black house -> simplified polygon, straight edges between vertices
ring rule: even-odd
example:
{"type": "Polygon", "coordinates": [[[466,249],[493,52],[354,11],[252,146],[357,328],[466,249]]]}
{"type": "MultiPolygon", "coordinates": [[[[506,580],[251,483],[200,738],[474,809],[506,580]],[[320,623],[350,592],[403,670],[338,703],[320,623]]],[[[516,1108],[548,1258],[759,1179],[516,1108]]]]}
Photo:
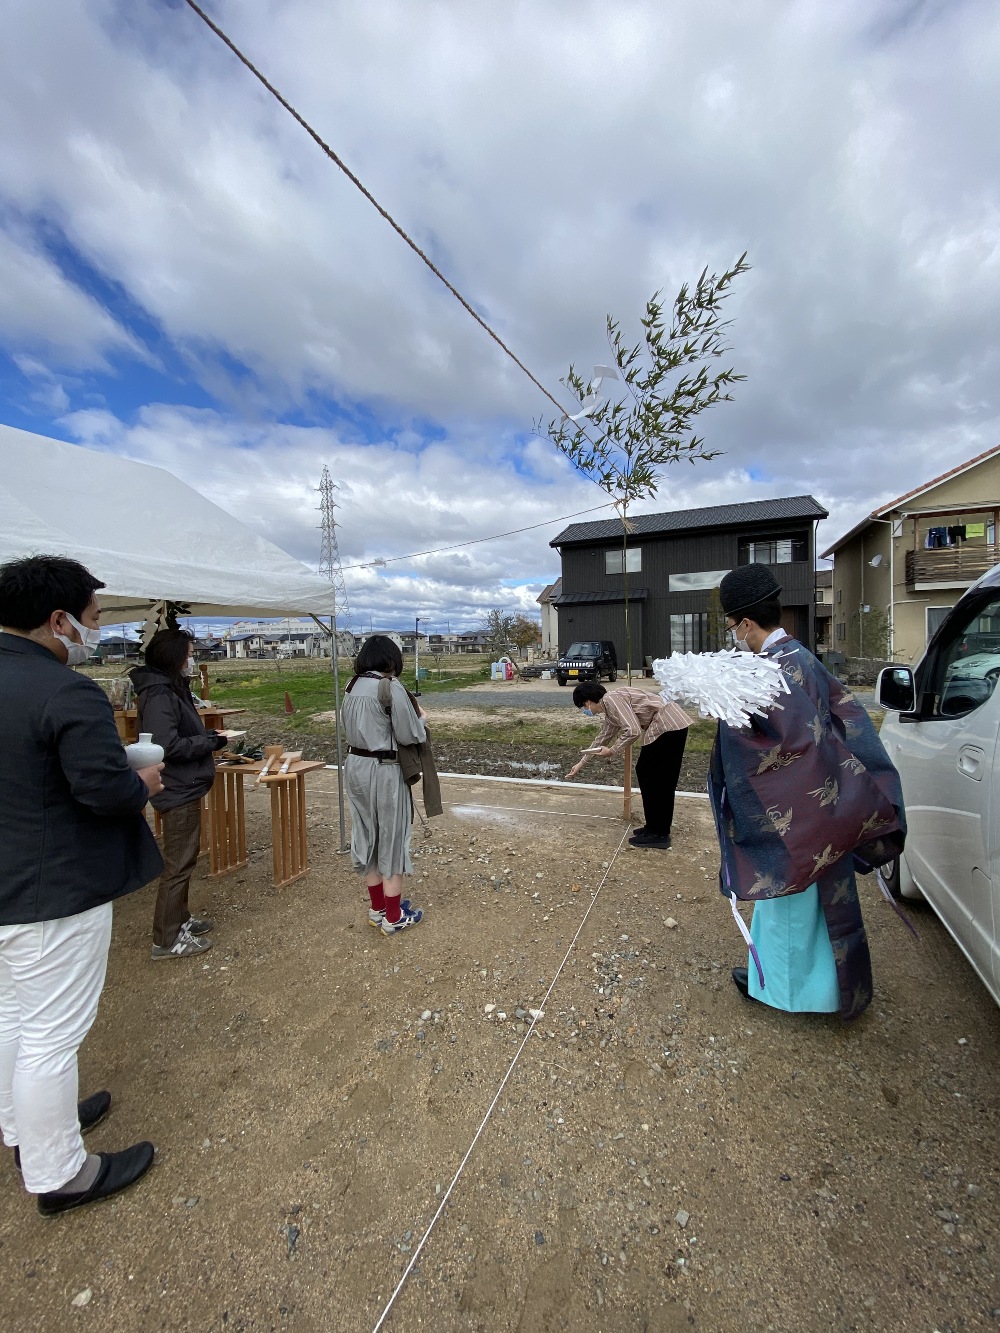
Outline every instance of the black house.
{"type": "MultiPolygon", "coordinates": [[[[675,651],[705,651],[717,648],[709,615],[709,594],[734,567],[751,563],[768,563],[782,586],[783,627],[811,649],[815,643],[815,585],[816,525],[828,512],[809,495],[631,517],[624,559],[628,574],[628,606],[632,668],[641,668],[645,658],[663,657],[675,651]]],[[[610,639],[615,643],[619,663],[624,669],[626,654],[622,521],[617,518],[569,525],[550,543],[562,556],[562,590],[555,598],[560,652],[577,640],[610,639]]]]}

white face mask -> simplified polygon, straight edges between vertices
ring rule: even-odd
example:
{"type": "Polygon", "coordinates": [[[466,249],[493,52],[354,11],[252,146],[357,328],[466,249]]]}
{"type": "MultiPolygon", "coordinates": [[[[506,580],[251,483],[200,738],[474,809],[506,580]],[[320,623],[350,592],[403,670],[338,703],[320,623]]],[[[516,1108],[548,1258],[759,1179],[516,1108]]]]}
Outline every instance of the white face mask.
{"type": "Polygon", "coordinates": [[[100,645],[101,641],[101,629],[90,629],[85,627],[74,617],[66,611],[66,618],[81,637],[82,642],[75,642],[64,635],[55,633],[55,637],[66,647],[68,655],[67,665],[71,666],[80,665],[86,662],[100,645]]]}
{"type": "Polygon", "coordinates": [[[738,637],[735,626],[730,632],[732,636],[734,644],[739,651],[744,652],[753,652],[746,638],[738,637]]]}
{"type": "Polygon", "coordinates": [[[181,669],[180,673],[182,676],[190,678],[195,673],[195,665],[193,659],[189,658],[181,669]]]}

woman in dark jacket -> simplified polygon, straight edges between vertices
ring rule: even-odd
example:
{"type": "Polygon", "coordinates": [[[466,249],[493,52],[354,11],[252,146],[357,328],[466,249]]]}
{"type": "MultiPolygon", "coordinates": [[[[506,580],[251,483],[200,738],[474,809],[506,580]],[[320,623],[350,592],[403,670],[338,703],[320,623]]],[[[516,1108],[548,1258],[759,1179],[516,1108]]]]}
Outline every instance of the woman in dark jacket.
{"type": "Polygon", "coordinates": [[[188,682],[193,672],[192,635],[182,630],[163,630],[154,635],[144,652],[146,666],[134,668],[129,674],[136,691],[139,731],[152,733],[153,741],[164,748],[163,790],[151,800],[162,819],[164,869],[159,885],[154,915],[152,958],[190,957],[207,951],[212,943],[205,937],[215,924],[209,919],[192,917],[188,904],[189,884],[200,851],[201,801],[214,784],[215,772],[213,753],[227,745],[227,735],[204,728],[188,682]]]}

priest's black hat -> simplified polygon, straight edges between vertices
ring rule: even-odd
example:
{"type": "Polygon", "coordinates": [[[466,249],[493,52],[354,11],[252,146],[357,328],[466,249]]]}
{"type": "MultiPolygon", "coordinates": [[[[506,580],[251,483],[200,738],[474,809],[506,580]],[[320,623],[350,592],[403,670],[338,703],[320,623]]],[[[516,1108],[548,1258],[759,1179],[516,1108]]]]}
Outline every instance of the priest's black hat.
{"type": "Polygon", "coordinates": [[[778,598],[782,588],[768,567],[760,564],[749,564],[730,571],[722,580],[720,586],[720,596],[724,613],[728,616],[735,616],[764,601],[778,598]]]}

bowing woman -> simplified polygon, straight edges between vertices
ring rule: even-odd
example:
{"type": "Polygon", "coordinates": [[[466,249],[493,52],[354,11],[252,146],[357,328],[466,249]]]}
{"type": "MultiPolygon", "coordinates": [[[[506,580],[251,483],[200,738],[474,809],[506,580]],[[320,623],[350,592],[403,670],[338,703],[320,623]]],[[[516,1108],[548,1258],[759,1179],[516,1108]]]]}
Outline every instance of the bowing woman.
{"type": "Polygon", "coordinates": [[[596,682],[583,682],[573,690],[573,704],[586,716],[601,716],[603,724],[590,752],[586,752],[565,776],[572,779],[593,757],[610,758],[624,752],[627,746],[641,739],[641,749],[635,768],[643,805],[645,825],[634,830],[630,845],[664,850],[671,846],[671,831],[676,792],[690,719],[677,704],[666,702],[657,694],[626,686],[609,691],[596,682]]]}

